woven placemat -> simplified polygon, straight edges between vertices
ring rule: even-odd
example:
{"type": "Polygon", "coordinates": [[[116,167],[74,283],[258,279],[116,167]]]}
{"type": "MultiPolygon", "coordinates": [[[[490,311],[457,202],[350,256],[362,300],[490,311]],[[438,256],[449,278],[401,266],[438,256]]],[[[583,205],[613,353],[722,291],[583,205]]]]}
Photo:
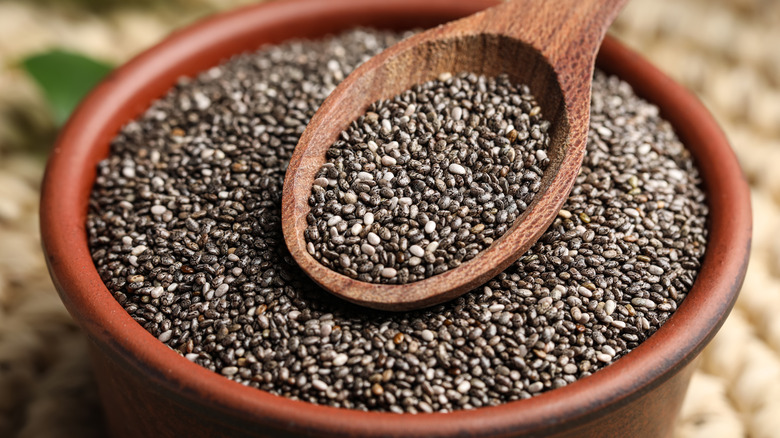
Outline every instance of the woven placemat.
{"type": "MultiPolygon", "coordinates": [[[[754,215],[754,246],[748,275],[736,308],[716,338],[702,355],[675,432],[678,438],[780,437],[780,317],[780,236],[780,173],[773,168],[780,163],[780,19],[780,0],[631,0],[614,27],[612,32],[700,96],[730,137],[752,187],[754,215]]],[[[22,56],[54,46],[65,47],[119,63],[163,37],[168,31],[206,13],[238,5],[246,0],[174,0],[165,4],[135,0],[96,10],[85,9],[83,1],[22,0],[0,3],[0,437],[103,437],[102,416],[86,352],[86,341],[65,310],[51,285],[40,249],[38,226],[38,198],[45,154],[55,131],[39,92],[14,65],[22,56]]]]}

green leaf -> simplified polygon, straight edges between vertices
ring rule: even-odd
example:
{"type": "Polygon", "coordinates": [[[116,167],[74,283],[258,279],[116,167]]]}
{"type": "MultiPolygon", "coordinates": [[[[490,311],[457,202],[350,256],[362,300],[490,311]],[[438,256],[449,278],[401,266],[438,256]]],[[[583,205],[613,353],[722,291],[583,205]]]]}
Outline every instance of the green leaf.
{"type": "Polygon", "coordinates": [[[111,71],[113,67],[105,63],[86,57],[82,55],[61,50],[54,50],[49,52],[32,56],[22,61],[22,66],[40,86],[52,110],[55,122],[59,126],[63,125],[81,100],[93,87],[111,71]]]}

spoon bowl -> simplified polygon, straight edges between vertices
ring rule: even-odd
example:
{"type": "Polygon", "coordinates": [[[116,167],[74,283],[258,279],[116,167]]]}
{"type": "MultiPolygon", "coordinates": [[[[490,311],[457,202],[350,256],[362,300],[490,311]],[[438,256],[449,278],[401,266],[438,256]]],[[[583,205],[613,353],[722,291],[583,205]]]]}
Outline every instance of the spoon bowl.
{"type": "Polygon", "coordinates": [[[513,263],[537,240],[555,218],[573,186],[584,156],[589,119],[591,82],[598,48],[609,26],[626,0],[514,0],[408,38],[367,61],[346,78],[329,96],[311,120],[293,153],[285,179],[282,203],[282,227],[288,249],[301,268],[319,285],[333,294],[359,305],[384,310],[401,311],[427,307],[452,299],[481,285],[513,263]],[[528,85],[546,120],[551,121],[550,140],[547,152],[550,161],[541,181],[541,188],[527,208],[506,233],[472,259],[449,271],[415,282],[403,284],[379,284],[360,281],[341,274],[323,265],[308,253],[304,233],[310,208],[308,202],[315,176],[326,160],[326,153],[342,131],[366,112],[369,105],[378,100],[390,98],[414,86],[434,79],[445,73],[455,74],[467,72],[489,76],[507,75],[513,83],[528,85]]]}

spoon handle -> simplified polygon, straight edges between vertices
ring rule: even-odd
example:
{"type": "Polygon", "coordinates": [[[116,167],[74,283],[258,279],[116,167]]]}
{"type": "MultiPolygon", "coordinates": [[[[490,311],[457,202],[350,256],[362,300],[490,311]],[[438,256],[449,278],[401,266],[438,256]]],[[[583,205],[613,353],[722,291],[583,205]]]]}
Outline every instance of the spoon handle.
{"type": "MultiPolygon", "coordinates": [[[[526,42],[540,52],[548,61],[559,75],[563,73],[583,73],[592,74],[592,67],[600,44],[609,26],[628,0],[510,0],[500,5],[481,12],[479,25],[473,22],[468,25],[473,29],[478,28],[486,33],[501,34],[526,42]],[[526,16],[534,17],[536,25],[529,25],[526,16]]],[[[565,78],[560,78],[563,84],[565,78]]]]}

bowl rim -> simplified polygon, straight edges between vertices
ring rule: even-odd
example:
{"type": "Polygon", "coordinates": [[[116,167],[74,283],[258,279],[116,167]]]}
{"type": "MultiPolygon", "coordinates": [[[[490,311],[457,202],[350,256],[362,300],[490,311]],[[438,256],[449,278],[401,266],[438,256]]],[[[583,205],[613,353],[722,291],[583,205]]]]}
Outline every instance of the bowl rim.
{"type": "Polygon", "coordinates": [[[300,23],[336,13],[384,14],[390,8],[403,8],[411,13],[465,14],[495,4],[495,0],[367,0],[359,3],[348,0],[288,0],[258,4],[221,14],[182,29],[116,70],[87,96],[64,127],[49,158],[42,187],[40,222],[43,246],[53,283],[70,313],[104,354],[116,359],[118,363],[185,401],[232,416],[257,419],[298,432],[362,435],[446,436],[471,431],[501,433],[549,430],[550,425],[581,423],[638,397],[666,381],[688,364],[713,337],[733,306],[747,268],[752,224],[748,186],[726,137],[704,106],[689,92],[639,56],[610,37],[604,40],[597,64],[629,81],[637,93],[660,107],[662,116],[671,122],[684,144],[690,147],[699,168],[710,209],[708,248],[695,284],[675,314],[658,331],[630,353],[604,369],[566,386],[529,399],[474,410],[412,415],[351,410],[296,401],[242,385],[188,361],[156,339],[126,313],[101,281],[88,250],[85,222],[89,193],[95,178],[95,165],[120,126],[142,112],[158,96],[162,77],[169,87],[185,62],[191,72],[208,69],[217,52],[225,58],[234,53],[220,52],[220,43],[241,33],[247,39],[253,27],[278,26],[279,22],[300,23]],[[209,54],[198,61],[198,52],[209,54]]]}

